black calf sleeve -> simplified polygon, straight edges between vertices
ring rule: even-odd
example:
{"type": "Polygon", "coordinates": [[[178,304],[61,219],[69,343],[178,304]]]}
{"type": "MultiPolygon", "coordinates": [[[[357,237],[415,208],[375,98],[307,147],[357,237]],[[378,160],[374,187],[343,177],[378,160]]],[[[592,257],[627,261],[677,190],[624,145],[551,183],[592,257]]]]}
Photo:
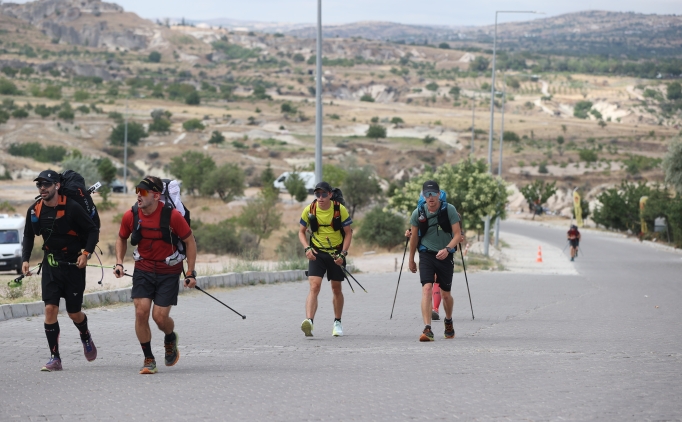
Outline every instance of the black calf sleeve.
{"type": "Polygon", "coordinates": [[[57,358],[60,358],[59,351],[58,343],[60,332],[59,322],[55,322],[54,324],[49,324],[45,323],[44,326],[47,339],[51,355],[57,358]]]}

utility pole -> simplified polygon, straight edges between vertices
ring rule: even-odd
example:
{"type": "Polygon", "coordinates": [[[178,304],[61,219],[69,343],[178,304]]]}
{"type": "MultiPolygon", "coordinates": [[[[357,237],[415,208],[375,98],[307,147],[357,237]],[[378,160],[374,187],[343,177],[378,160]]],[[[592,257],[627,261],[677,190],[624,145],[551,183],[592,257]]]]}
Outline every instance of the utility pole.
{"type": "Polygon", "coordinates": [[[315,152],[315,172],[316,184],[322,181],[323,174],[322,167],[322,125],[323,121],[322,96],[322,22],[322,0],[318,0],[317,17],[317,43],[316,72],[316,132],[315,143],[316,147],[315,152]]]}
{"type": "Polygon", "coordinates": [[[470,155],[473,160],[473,157],[475,150],[474,140],[475,138],[475,93],[472,99],[472,117],[471,138],[471,146],[470,155]]]}
{"type": "Polygon", "coordinates": [[[126,104],[124,124],[124,163],[123,174],[124,182],[123,180],[124,189],[124,193],[127,193],[127,150],[128,128],[128,96],[126,99],[126,104]]]}

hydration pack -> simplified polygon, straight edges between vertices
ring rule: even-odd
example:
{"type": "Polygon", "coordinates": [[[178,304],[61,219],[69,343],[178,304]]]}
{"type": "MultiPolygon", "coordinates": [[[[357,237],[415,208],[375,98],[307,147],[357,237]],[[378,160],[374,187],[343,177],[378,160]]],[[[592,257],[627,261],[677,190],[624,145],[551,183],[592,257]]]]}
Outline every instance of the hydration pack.
{"type": "Polygon", "coordinates": [[[417,203],[418,219],[418,228],[419,248],[421,251],[421,239],[427,232],[430,227],[439,226],[442,231],[449,234],[452,238],[452,226],[449,219],[447,197],[446,192],[440,189],[439,201],[440,199],[440,206],[436,215],[427,218],[426,207],[426,200],[421,192],[417,203]],[[436,221],[432,223],[429,221],[435,219],[436,221]]]}
{"type": "MultiPolygon", "coordinates": [[[[312,243],[312,236],[317,232],[321,226],[326,227],[331,226],[336,231],[340,231],[343,239],[345,236],[345,232],[343,229],[342,221],[340,211],[340,206],[345,204],[342,192],[339,188],[332,188],[331,198],[333,209],[333,215],[331,224],[327,225],[320,225],[317,219],[316,213],[317,209],[317,199],[313,200],[310,206],[308,217],[309,225],[311,232],[311,245],[312,243]]],[[[338,245],[339,247],[343,245],[338,245]]]]}

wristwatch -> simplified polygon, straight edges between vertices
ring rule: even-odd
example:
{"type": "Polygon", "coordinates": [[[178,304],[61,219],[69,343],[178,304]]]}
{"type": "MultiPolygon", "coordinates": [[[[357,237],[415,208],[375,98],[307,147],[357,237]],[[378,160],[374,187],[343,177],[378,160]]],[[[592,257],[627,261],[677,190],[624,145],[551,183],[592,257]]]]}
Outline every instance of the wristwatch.
{"type": "Polygon", "coordinates": [[[446,247],[447,252],[453,254],[457,251],[457,247],[456,246],[453,248],[446,247]]]}
{"type": "Polygon", "coordinates": [[[347,250],[343,250],[339,253],[345,257],[348,255],[348,251],[347,250]]]}
{"type": "Polygon", "coordinates": [[[197,275],[196,270],[194,270],[188,273],[187,274],[186,278],[194,278],[196,281],[196,277],[197,275]]]}

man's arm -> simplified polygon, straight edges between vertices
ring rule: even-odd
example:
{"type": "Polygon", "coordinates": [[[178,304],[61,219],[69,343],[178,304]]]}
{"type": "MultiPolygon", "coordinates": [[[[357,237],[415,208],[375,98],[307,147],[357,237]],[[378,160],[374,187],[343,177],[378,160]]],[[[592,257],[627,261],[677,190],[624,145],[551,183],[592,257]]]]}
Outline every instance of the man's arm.
{"type": "Polygon", "coordinates": [[[343,229],[345,233],[342,250],[347,251],[348,251],[351,245],[352,237],[352,230],[350,225],[343,227],[343,229]]]}
{"type": "Polygon", "coordinates": [[[29,275],[29,263],[33,248],[35,239],[35,235],[33,231],[33,227],[31,223],[30,216],[30,210],[32,207],[27,211],[26,219],[23,236],[22,245],[22,274],[29,275]]]}
{"type": "Polygon", "coordinates": [[[417,226],[411,226],[411,232],[413,235],[410,236],[410,254],[409,256],[410,262],[414,260],[414,258],[418,243],[418,236],[414,234],[419,232],[417,231],[419,230],[417,226]]]}
{"type": "Polygon", "coordinates": [[[74,226],[76,232],[80,234],[87,232],[88,235],[86,244],[84,250],[90,254],[94,252],[96,246],[99,240],[99,229],[84,209],[73,201],[69,200],[70,206],[69,205],[70,220],[74,226]]]}
{"type": "MultiPolygon", "coordinates": [[[[193,235],[190,235],[189,237],[183,240],[185,242],[186,250],[186,255],[188,266],[188,274],[195,270],[195,266],[197,253],[197,247],[195,239],[193,235]]],[[[196,284],[196,278],[189,278],[190,282],[186,287],[194,288],[196,284]]]]}
{"type": "Polygon", "coordinates": [[[456,222],[458,223],[452,224],[452,228],[453,238],[448,244],[447,247],[451,249],[461,243],[462,239],[460,224],[460,222],[456,222]]]}
{"type": "Polygon", "coordinates": [[[123,277],[124,273],[123,263],[124,259],[127,249],[127,239],[123,239],[122,237],[118,236],[116,242],[115,248],[116,254],[116,264],[114,268],[114,273],[117,278],[123,277]]]}

